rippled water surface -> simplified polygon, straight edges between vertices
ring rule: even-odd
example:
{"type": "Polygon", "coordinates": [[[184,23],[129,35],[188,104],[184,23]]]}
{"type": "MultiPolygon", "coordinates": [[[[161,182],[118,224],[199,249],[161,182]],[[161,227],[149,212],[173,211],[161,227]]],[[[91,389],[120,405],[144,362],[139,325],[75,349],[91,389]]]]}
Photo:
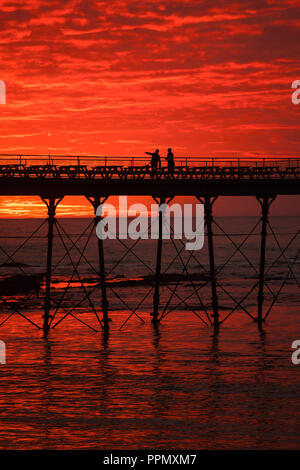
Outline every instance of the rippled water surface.
{"type": "Polygon", "coordinates": [[[140,325],[134,322],[121,332],[113,327],[108,339],[69,320],[45,341],[36,330],[10,326],[3,330],[1,337],[7,344],[7,365],[1,365],[0,403],[1,417],[0,440],[1,448],[39,448],[44,449],[105,448],[298,448],[300,444],[300,366],[293,366],[290,361],[292,340],[300,336],[299,313],[284,309],[275,313],[266,333],[258,331],[254,324],[243,317],[237,317],[215,337],[188,314],[174,314],[172,320],[163,324],[155,331],[150,324],[140,325]]]}
{"type": "MultiPolygon", "coordinates": [[[[148,304],[138,311],[145,324],[134,315],[123,329],[119,329],[128,314],[122,306],[111,311],[112,322],[109,335],[93,332],[70,315],[53,330],[47,339],[37,330],[16,314],[0,329],[0,338],[7,344],[7,363],[0,366],[0,449],[80,449],[207,448],[211,449],[236,448],[258,449],[281,448],[300,448],[300,367],[291,363],[291,343],[300,337],[299,287],[289,281],[281,302],[275,306],[261,332],[246,313],[238,310],[224,323],[217,336],[192,313],[184,309],[171,312],[156,330],[150,322],[148,304]]],[[[237,285],[251,280],[252,270],[244,263],[237,261],[237,265],[231,264],[224,280],[232,294],[238,291],[237,285]]],[[[118,290],[130,304],[139,294],[138,289],[128,287],[118,290]]],[[[82,310],[78,316],[91,325],[97,326],[94,314],[82,310]]],[[[41,310],[28,310],[29,318],[41,324],[41,310]]],[[[142,274],[133,270],[133,264],[127,266],[132,277],[142,274]]],[[[38,264],[41,254],[25,258],[38,264]]],[[[278,264],[278,278],[282,278],[284,262],[278,264]]],[[[251,300],[247,306],[250,312],[257,313],[251,300]]],[[[254,256],[258,246],[253,243],[250,252],[254,256]]],[[[118,258],[118,253],[113,252],[112,257],[118,258]]]]}

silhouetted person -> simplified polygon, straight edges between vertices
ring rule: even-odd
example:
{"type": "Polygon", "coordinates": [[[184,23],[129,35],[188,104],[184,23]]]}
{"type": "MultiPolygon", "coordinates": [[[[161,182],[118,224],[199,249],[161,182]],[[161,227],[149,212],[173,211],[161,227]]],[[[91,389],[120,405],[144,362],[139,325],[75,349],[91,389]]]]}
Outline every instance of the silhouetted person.
{"type": "Polygon", "coordinates": [[[173,175],[174,174],[175,164],[174,159],[174,155],[171,148],[170,149],[169,147],[168,152],[166,159],[168,164],[168,173],[169,175],[173,175]]]}
{"type": "Polygon", "coordinates": [[[152,156],[150,163],[152,171],[152,176],[157,173],[158,167],[161,168],[161,161],[159,153],[159,149],[156,149],[155,153],[145,152],[147,154],[152,156]]]}

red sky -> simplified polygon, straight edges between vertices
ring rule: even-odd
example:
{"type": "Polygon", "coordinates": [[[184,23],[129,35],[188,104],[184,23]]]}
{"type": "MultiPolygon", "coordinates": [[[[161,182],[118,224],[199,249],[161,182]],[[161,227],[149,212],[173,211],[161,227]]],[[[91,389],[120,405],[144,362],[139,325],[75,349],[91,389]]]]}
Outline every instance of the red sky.
{"type": "MultiPolygon", "coordinates": [[[[187,1],[128,0],[96,1],[17,0],[0,2],[0,52],[1,68],[0,79],[7,83],[7,105],[0,105],[0,153],[22,153],[118,155],[140,155],[157,147],[164,153],[169,146],[173,147],[176,155],[229,156],[298,156],[300,139],[299,126],[300,107],[291,103],[291,83],[300,77],[299,49],[300,7],[299,0],[187,1]]],[[[45,214],[38,201],[1,198],[0,215],[16,215],[15,208],[22,206],[18,215],[45,214]]],[[[76,215],[86,212],[84,200],[76,198],[76,215]]],[[[61,205],[62,213],[70,213],[69,201],[61,205]]],[[[282,211],[289,210],[290,206],[282,204],[282,211]]]]}

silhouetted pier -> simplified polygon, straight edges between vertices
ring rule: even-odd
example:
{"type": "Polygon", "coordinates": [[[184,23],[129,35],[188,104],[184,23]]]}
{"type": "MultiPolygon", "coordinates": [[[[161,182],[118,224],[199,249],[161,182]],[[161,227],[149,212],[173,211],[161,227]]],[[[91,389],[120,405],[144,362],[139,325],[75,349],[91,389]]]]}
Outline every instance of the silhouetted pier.
{"type": "MultiPolygon", "coordinates": [[[[300,195],[300,160],[281,158],[277,160],[263,159],[217,159],[179,158],[175,159],[175,169],[171,175],[165,167],[153,174],[149,165],[145,163],[146,157],[100,157],[82,156],[78,157],[38,155],[1,155],[0,160],[0,196],[39,196],[48,209],[48,236],[43,329],[46,334],[54,322],[51,313],[51,283],[54,228],[57,222],[55,216],[58,205],[65,196],[83,196],[89,200],[95,211],[99,204],[116,195],[141,196],[151,196],[158,205],[171,201],[174,196],[194,196],[204,204],[206,232],[209,258],[209,272],[211,288],[211,305],[212,313],[208,315],[209,323],[216,329],[220,326],[218,295],[218,286],[214,252],[213,213],[213,206],[216,199],[221,196],[252,196],[257,199],[261,209],[261,229],[259,266],[257,284],[257,310],[255,319],[260,325],[264,320],[263,309],[264,297],[267,226],[270,206],[278,195],[300,195]]],[[[107,291],[104,242],[98,239],[99,277],[101,296],[101,318],[96,314],[102,329],[109,329],[109,306],[107,291]]],[[[162,245],[162,218],[160,218],[154,286],[152,322],[157,324],[160,320],[160,289],[162,245]]],[[[8,300],[2,298],[2,305],[6,306],[8,300]]],[[[95,225],[101,219],[95,216],[95,225]]],[[[15,313],[23,315],[18,308],[15,313]]]]}

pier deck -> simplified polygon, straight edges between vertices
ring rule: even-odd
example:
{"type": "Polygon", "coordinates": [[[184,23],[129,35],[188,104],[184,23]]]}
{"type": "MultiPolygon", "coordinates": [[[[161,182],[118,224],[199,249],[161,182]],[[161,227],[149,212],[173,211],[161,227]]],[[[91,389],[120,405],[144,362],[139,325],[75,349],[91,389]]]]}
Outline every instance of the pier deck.
{"type": "MultiPolygon", "coordinates": [[[[175,171],[169,172],[163,161],[163,167],[154,172],[143,157],[108,157],[25,155],[0,155],[0,196],[39,196],[46,205],[48,212],[48,223],[43,324],[42,328],[46,334],[69,315],[79,320],[73,313],[74,307],[55,323],[53,321],[60,304],[54,308],[51,296],[54,241],[56,230],[62,241],[62,234],[55,216],[57,208],[64,196],[75,195],[87,198],[96,212],[98,205],[114,195],[143,196],[152,196],[157,205],[170,201],[176,196],[195,196],[204,206],[206,234],[209,262],[209,270],[206,274],[211,286],[210,304],[202,302],[197,289],[195,291],[199,300],[199,312],[192,310],[208,326],[213,326],[215,331],[238,307],[261,325],[270,313],[270,307],[264,315],[263,308],[264,303],[265,281],[266,249],[268,229],[272,230],[269,221],[269,209],[275,198],[281,195],[300,195],[300,159],[290,159],[280,158],[275,161],[270,159],[207,159],[187,158],[175,159],[175,171]],[[257,288],[257,312],[255,316],[243,306],[243,299],[237,300],[228,294],[235,304],[231,312],[220,320],[218,294],[219,289],[225,290],[218,280],[219,269],[215,265],[214,228],[213,206],[216,199],[221,196],[254,196],[259,203],[261,211],[260,226],[261,224],[259,258],[256,281],[251,291],[257,288]],[[202,318],[198,312],[205,313],[206,317],[202,318]]],[[[108,287],[105,264],[105,242],[99,239],[97,244],[99,265],[99,292],[101,296],[100,319],[96,306],[91,305],[101,327],[105,330],[109,330],[109,303],[107,293],[108,287]]],[[[157,241],[156,268],[153,274],[153,302],[152,321],[156,326],[165,316],[160,310],[161,265],[163,241],[162,230],[163,220],[160,212],[159,217],[159,237],[157,241]]],[[[39,328],[32,320],[21,312],[19,308],[2,296],[1,301],[2,309],[9,314],[8,319],[15,313],[21,316],[39,328]]],[[[282,286],[277,294],[274,294],[271,306],[277,301],[282,288],[293,271],[294,260],[292,265],[286,260],[285,249],[279,245],[281,253],[280,257],[286,261],[289,269],[288,275],[282,279],[282,286]]],[[[102,217],[95,216],[89,237],[94,233],[95,227],[102,217]]],[[[229,234],[223,233],[235,246],[236,250],[242,253],[242,244],[238,246],[232,241],[229,234]]],[[[13,262],[13,257],[1,247],[2,253],[6,254],[8,260],[13,262]]],[[[187,276],[187,265],[183,264],[183,270],[187,276]]],[[[74,269],[80,280],[77,268],[72,261],[74,269]]],[[[134,309],[129,316],[138,316],[134,309]]],[[[66,248],[66,253],[70,258],[70,250],[66,248]]],[[[171,290],[171,299],[175,291],[171,290]]],[[[85,293],[87,288],[82,284],[85,293]]],[[[247,260],[252,268],[252,262],[247,260]]]]}

